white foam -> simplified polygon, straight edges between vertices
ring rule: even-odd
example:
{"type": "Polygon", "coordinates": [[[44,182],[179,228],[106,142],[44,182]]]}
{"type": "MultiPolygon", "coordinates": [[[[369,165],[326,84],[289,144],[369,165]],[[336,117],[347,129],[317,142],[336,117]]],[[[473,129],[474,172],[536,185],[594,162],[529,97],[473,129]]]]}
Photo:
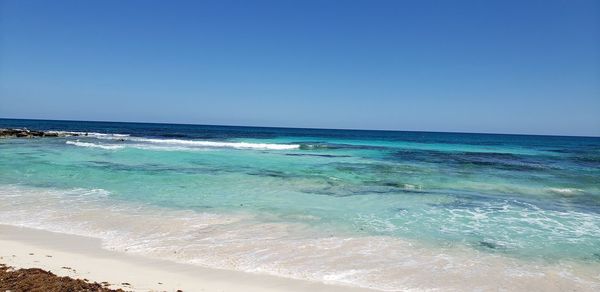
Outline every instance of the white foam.
{"type": "Polygon", "coordinates": [[[404,189],[409,190],[420,190],[423,188],[419,185],[407,184],[403,184],[404,189]]]}
{"type": "Polygon", "coordinates": [[[117,138],[115,139],[128,137],[131,135],[127,134],[113,134],[95,133],[80,133],[78,134],[83,135],[87,134],[88,138],[90,135],[91,137],[100,138],[105,138],[110,139],[117,138]]]}
{"type": "Polygon", "coordinates": [[[568,195],[569,195],[584,191],[582,189],[572,188],[549,188],[548,190],[552,192],[561,194],[568,195]]]}
{"type": "Polygon", "coordinates": [[[109,150],[113,150],[125,148],[121,145],[108,145],[92,143],[76,141],[66,141],[66,145],[67,144],[73,145],[81,147],[98,148],[109,150]]]}
{"type": "Polygon", "coordinates": [[[132,137],[128,134],[87,132],[63,131],[47,131],[66,136],[77,136],[83,138],[94,138],[108,140],[129,141],[138,142],[143,144],[107,145],[79,141],[75,142],[68,141],[67,144],[85,147],[92,147],[106,149],[120,149],[126,147],[131,147],[140,149],[159,150],[191,150],[188,148],[224,148],[245,149],[268,150],[292,150],[301,148],[299,144],[286,144],[264,143],[236,142],[216,141],[194,140],[172,139],[145,138],[139,137],[132,137]],[[172,149],[166,148],[176,146],[172,149]]]}
{"type": "Polygon", "coordinates": [[[89,132],[67,131],[59,130],[50,130],[45,132],[49,133],[53,133],[57,134],[61,136],[80,136],[85,137],[85,136],[89,137],[111,139],[115,139],[127,137],[131,136],[128,134],[109,134],[105,133],[89,132]]]}
{"type": "Polygon", "coordinates": [[[551,265],[526,262],[455,247],[424,247],[411,242],[384,236],[370,236],[352,237],[343,235],[325,236],[300,223],[264,222],[249,214],[215,214],[162,208],[110,199],[108,191],[101,189],[48,189],[9,185],[0,185],[0,223],[101,238],[105,248],[209,267],[267,274],[344,285],[365,287],[386,291],[438,290],[461,291],[488,290],[500,283],[507,283],[505,289],[512,290],[528,286],[546,290],[559,290],[598,291],[597,266],[551,265]]]}
{"type": "Polygon", "coordinates": [[[294,144],[278,144],[258,143],[236,142],[197,141],[191,140],[161,139],[137,138],[124,139],[120,137],[127,137],[125,136],[99,136],[95,138],[106,139],[118,139],[116,138],[131,141],[138,142],[140,143],[135,144],[112,145],[78,141],[66,141],[67,144],[83,147],[100,148],[110,150],[122,149],[126,147],[148,150],[175,151],[196,150],[200,150],[203,148],[225,148],[244,149],[267,150],[289,150],[298,149],[300,145],[294,144]]]}
{"type": "Polygon", "coordinates": [[[114,134],[91,132],[67,132],[65,133],[75,134],[79,136],[84,136],[102,139],[121,139],[131,136],[128,134],[114,134]]]}
{"type": "Polygon", "coordinates": [[[299,149],[301,145],[295,144],[282,144],[260,143],[236,142],[224,142],[212,141],[192,140],[170,139],[137,138],[133,137],[128,139],[128,140],[147,143],[163,145],[171,145],[180,146],[199,147],[222,148],[249,149],[266,150],[288,150],[299,149]]]}

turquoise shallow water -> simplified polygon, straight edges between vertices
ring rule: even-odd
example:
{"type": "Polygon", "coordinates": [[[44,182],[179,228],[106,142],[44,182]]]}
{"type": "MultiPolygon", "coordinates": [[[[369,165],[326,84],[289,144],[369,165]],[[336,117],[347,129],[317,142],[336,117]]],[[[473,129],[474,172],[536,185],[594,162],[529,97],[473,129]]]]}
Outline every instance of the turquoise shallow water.
{"type": "MultiPolygon", "coordinates": [[[[204,265],[276,274],[391,290],[426,284],[402,279],[382,271],[405,268],[399,266],[400,253],[414,253],[418,269],[440,267],[437,261],[427,268],[425,261],[443,254],[469,261],[499,260],[502,271],[532,263],[546,267],[564,266],[564,262],[594,270],[600,266],[600,138],[401,132],[322,130],[115,123],[0,120],[0,127],[26,127],[37,129],[90,132],[84,137],[0,140],[1,223],[103,237],[109,247],[163,256],[174,248],[181,252],[175,259],[204,265]],[[307,247],[307,254],[301,258],[285,257],[293,245],[307,247]],[[209,262],[210,255],[219,254],[235,264],[209,262]],[[132,216],[114,219],[120,211],[132,216]],[[324,253],[307,260],[316,250],[324,253]],[[364,261],[359,268],[348,263],[364,261]],[[323,247],[336,252],[326,253],[323,247]]],[[[571,269],[569,275],[589,281],[583,287],[598,285],[598,274],[593,272],[583,275],[571,269]]]]}

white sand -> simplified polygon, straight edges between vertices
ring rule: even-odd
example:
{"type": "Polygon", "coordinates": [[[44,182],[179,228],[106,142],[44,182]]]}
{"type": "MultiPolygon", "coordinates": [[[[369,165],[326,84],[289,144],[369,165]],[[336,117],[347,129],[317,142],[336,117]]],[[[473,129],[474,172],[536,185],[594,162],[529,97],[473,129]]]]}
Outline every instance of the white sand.
{"type": "Polygon", "coordinates": [[[98,282],[109,282],[112,288],[137,291],[175,291],[179,289],[186,291],[242,291],[246,292],[263,291],[334,291],[369,291],[371,290],[329,285],[313,282],[289,279],[265,275],[258,275],[240,272],[212,269],[164,261],[110,251],[101,248],[101,241],[96,239],[4,225],[0,225],[0,262],[16,268],[41,268],[62,276],[68,276],[98,282]]]}

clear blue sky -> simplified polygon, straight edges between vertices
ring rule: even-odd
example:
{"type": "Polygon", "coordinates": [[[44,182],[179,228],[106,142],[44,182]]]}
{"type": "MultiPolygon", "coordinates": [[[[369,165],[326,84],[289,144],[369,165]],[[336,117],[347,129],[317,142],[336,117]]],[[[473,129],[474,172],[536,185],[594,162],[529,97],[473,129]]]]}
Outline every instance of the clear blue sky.
{"type": "Polygon", "coordinates": [[[565,0],[515,1],[306,1],[56,1],[0,0],[0,117],[165,122],[211,124],[483,132],[589,135],[600,135],[600,1],[565,0]]]}

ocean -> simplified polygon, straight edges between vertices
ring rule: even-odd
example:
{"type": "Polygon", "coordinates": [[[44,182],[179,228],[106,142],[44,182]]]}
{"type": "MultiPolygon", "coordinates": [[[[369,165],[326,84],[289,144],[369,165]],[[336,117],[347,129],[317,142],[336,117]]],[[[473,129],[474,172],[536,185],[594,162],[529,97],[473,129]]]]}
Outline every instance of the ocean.
{"type": "Polygon", "coordinates": [[[0,128],[26,127],[37,130],[52,130],[87,133],[87,136],[25,139],[17,138],[0,139],[0,223],[100,238],[107,249],[197,265],[389,291],[442,289],[447,290],[497,289],[500,282],[509,291],[550,285],[558,290],[600,290],[600,138],[518,135],[246,127],[135,123],[0,119],[0,128]]]}

